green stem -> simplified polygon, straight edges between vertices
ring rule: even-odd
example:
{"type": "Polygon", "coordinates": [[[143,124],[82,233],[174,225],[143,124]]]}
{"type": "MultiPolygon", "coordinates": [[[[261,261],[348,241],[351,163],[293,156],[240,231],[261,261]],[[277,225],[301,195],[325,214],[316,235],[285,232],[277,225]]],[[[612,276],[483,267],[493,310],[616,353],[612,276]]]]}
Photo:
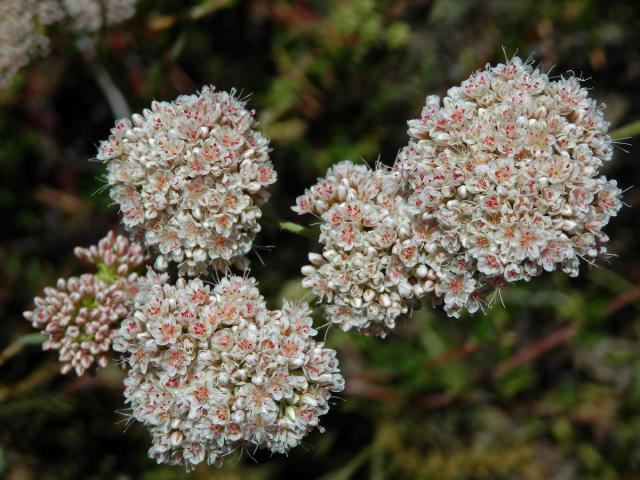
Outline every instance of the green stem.
{"type": "Polygon", "coordinates": [[[302,225],[298,224],[294,222],[282,220],[271,216],[264,215],[263,220],[277,227],[281,230],[285,231],[311,239],[317,241],[319,236],[319,229],[316,227],[306,227],[302,225]]]}
{"type": "Polygon", "coordinates": [[[92,41],[87,37],[83,37],[76,40],[76,45],[82,56],[103,96],[110,108],[115,119],[130,118],[131,112],[125,96],[118,87],[106,68],[101,64],[92,41]]]}
{"type": "Polygon", "coordinates": [[[321,480],[350,480],[366,462],[374,451],[374,446],[371,444],[363,449],[344,466],[322,477],[321,480]]]}
{"type": "Polygon", "coordinates": [[[0,403],[12,398],[17,398],[29,392],[35,388],[51,379],[59,374],[60,370],[60,364],[56,361],[47,361],[38,368],[30,373],[27,377],[15,384],[9,385],[0,385],[0,403]]]}
{"type": "Polygon", "coordinates": [[[287,221],[282,221],[278,220],[278,225],[280,229],[286,231],[315,240],[317,240],[319,236],[317,230],[311,227],[305,227],[299,224],[293,222],[287,221]]]}
{"type": "Polygon", "coordinates": [[[19,337],[6,347],[0,352],[0,366],[5,363],[22,350],[25,346],[32,345],[41,345],[44,341],[45,337],[40,333],[31,333],[19,337]]]}
{"type": "Polygon", "coordinates": [[[193,7],[189,10],[189,16],[192,20],[196,20],[200,19],[217,11],[218,10],[231,7],[236,3],[236,0],[203,0],[197,5],[193,7]]]}
{"type": "Polygon", "coordinates": [[[610,135],[613,139],[619,139],[628,138],[640,135],[640,119],[627,125],[619,128],[611,132],[610,135]]]}

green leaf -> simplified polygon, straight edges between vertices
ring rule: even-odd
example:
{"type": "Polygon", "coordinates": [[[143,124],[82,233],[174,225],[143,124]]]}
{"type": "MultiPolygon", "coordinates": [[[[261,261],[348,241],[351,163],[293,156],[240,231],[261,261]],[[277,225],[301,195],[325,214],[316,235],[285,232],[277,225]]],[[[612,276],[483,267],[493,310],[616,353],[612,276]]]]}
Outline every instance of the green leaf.
{"type": "Polygon", "coordinates": [[[218,10],[231,7],[235,4],[235,0],[204,0],[198,5],[194,7],[189,11],[189,15],[191,19],[196,20],[200,19],[208,15],[213,13],[218,10]]]}

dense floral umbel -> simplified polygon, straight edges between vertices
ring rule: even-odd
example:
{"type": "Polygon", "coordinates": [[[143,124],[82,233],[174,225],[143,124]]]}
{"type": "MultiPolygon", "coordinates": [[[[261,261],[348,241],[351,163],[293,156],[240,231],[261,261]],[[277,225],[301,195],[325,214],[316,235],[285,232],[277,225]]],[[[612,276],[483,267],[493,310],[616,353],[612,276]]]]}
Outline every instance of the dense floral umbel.
{"type": "Polygon", "coordinates": [[[112,231],[96,245],[86,248],[76,247],[75,255],[97,266],[98,273],[58,280],[56,287],[47,287],[44,291],[44,297],[36,297],[34,301],[35,307],[33,311],[24,312],[24,317],[31,322],[34,327],[43,331],[47,338],[43,345],[44,350],[54,349],[59,350],[59,359],[62,364],[62,374],[74,370],[79,377],[89,368],[106,367],[112,340],[122,320],[129,314],[133,296],[137,291],[137,271],[145,259],[141,246],[130,242],[124,237],[115,235],[112,231]]]}
{"type": "Polygon", "coordinates": [[[152,437],[150,456],[160,462],[190,466],[206,461],[211,464],[218,464],[235,449],[254,446],[284,453],[298,444],[311,429],[318,426],[318,417],[328,411],[331,393],[342,390],[344,382],[339,372],[335,352],[314,341],[309,306],[286,303],[281,311],[269,311],[252,278],[225,277],[213,289],[198,279],[179,279],[175,286],[166,283],[167,276],[150,271],[140,284],[133,315],[124,321],[114,342],[114,349],[128,354],[129,373],[125,383],[125,400],[132,405],[132,417],[149,427],[152,437]]]}
{"type": "Polygon", "coordinates": [[[134,16],[137,0],[61,0],[62,7],[71,20],[73,28],[77,31],[86,32],[94,32],[106,25],[113,25],[124,21],[134,16]]]}
{"type": "Polygon", "coordinates": [[[436,278],[436,294],[443,299],[448,313],[456,316],[464,307],[475,311],[484,292],[502,284],[532,277],[559,268],[573,276],[578,274],[579,258],[589,262],[606,253],[607,235],[601,230],[621,207],[621,191],[615,182],[600,175],[599,168],[612,157],[611,139],[607,134],[608,124],[603,118],[603,107],[590,97],[576,77],[552,79],[515,57],[509,62],[475,72],[458,87],[451,88],[445,97],[428,96],[420,119],[409,121],[410,143],[399,154],[395,169],[402,174],[410,191],[409,208],[414,215],[420,217],[428,234],[423,239],[419,262],[424,263],[436,278]],[[454,260],[439,261],[437,255],[444,259],[453,256],[454,260]]]}
{"type": "Polygon", "coordinates": [[[414,246],[409,252],[406,248],[412,234],[411,217],[401,192],[400,175],[381,168],[373,171],[364,165],[356,165],[344,160],[330,168],[326,176],[299,197],[293,210],[300,214],[311,213],[321,217],[321,232],[319,240],[323,245],[322,255],[313,252],[308,256],[311,264],[303,267],[303,286],[310,288],[320,299],[326,301],[325,312],[329,321],[345,330],[356,329],[383,336],[388,328],[393,328],[398,317],[409,312],[415,296],[425,294],[422,285],[415,280],[414,246]]]}
{"type": "Polygon", "coordinates": [[[103,26],[117,24],[133,16],[137,0],[1,0],[0,5],[0,87],[7,86],[16,73],[32,59],[47,53],[49,48],[49,40],[46,34],[46,27],[66,20],[76,33],[89,33],[97,31],[103,26]]]}
{"type": "Polygon", "coordinates": [[[28,63],[31,59],[44,54],[48,51],[49,43],[47,36],[42,33],[42,27],[54,23],[62,18],[63,14],[55,0],[1,0],[0,5],[0,87],[6,87],[17,72],[28,63]]]}
{"type": "Polygon", "coordinates": [[[265,187],[275,182],[276,175],[268,156],[269,150],[267,138],[252,129],[255,125],[253,111],[245,110],[245,103],[234,96],[235,92],[216,92],[213,87],[204,87],[199,94],[178,97],[174,102],[153,102],[150,108],[128,120],[118,120],[108,140],[101,143],[97,158],[107,162],[108,182],[111,186],[111,197],[119,204],[126,229],[140,233],[146,244],[157,252],[156,269],[165,270],[170,260],[179,263],[181,273],[195,276],[205,271],[209,265],[222,269],[234,264],[243,268],[247,265],[246,256],[259,229],[260,207],[268,197],[265,187]]]}

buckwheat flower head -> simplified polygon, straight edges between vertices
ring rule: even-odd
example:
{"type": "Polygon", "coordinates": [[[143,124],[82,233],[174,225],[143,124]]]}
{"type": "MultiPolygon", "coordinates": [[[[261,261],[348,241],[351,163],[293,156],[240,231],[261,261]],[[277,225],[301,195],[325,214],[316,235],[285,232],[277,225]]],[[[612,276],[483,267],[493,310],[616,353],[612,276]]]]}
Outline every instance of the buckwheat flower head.
{"type": "Polygon", "coordinates": [[[326,176],[299,197],[293,210],[300,214],[311,213],[321,218],[320,242],[323,246],[322,254],[309,253],[310,265],[302,267],[303,286],[310,289],[326,304],[324,308],[327,319],[344,330],[358,329],[368,334],[385,335],[387,330],[394,327],[396,319],[410,311],[416,293],[423,295],[422,287],[414,281],[416,265],[413,261],[415,250],[411,243],[411,217],[401,190],[400,175],[381,168],[373,170],[364,165],[355,165],[349,161],[343,161],[330,168],[326,176]]]}
{"type": "Polygon", "coordinates": [[[198,279],[179,279],[175,286],[166,283],[168,276],[151,271],[143,281],[135,302],[134,313],[122,323],[113,348],[128,355],[129,372],[125,384],[125,397],[132,409],[132,417],[149,427],[152,437],[151,457],[162,463],[183,464],[188,468],[199,463],[220,464],[225,456],[242,446],[251,445],[283,453],[297,445],[312,428],[318,427],[318,417],[328,411],[331,393],[342,390],[344,382],[339,372],[335,352],[314,341],[309,306],[286,303],[281,311],[269,311],[252,278],[225,277],[213,289],[198,279]]]}
{"type": "Polygon", "coordinates": [[[181,273],[194,276],[206,271],[209,265],[222,269],[234,264],[242,268],[248,266],[246,256],[259,229],[260,206],[269,198],[265,188],[276,181],[276,175],[269,158],[268,139],[255,130],[254,112],[246,109],[244,102],[235,97],[235,92],[216,92],[214,87],[204,87],[200,93],[178,97],[174,102],[153,102],[151,108],[133,116],[131,120],[118,120],[108,140],[101,143],[97,158],[107,163],[107,180],[111,188],[111,197],[119,204],[125,227],[141,236],[148,247],[158,254],[155,266],[158,270],[166,270],[169,261],[178,262],[181,273]]]}
{"type": "Polygon", "coordinates": [[[459,86],[451,88],[445,97],[428,96],[420,119],[408,121],[410,142],[399,154],[395,169],[401,173],[410,192],[408,203],[413,214],[423,222],[423,228],[430,230],[429,243],[433,251],[453,255],[457,260],[432,263],[436,295],[442,299],[449,314],[457,316],[462,308],[478,309],[478,296],[507,282],[526,280],[543,272],[561,269],[572,276],[578,275],[580,257],[590,262],[606,253],[607,235],[601,230],[621,207],[621,191],[615,180],[609,180],[600,174],[600,167],[612,157],[611,139],[607,134],[609,124],[603,118],[603,105],[590,98],[577,77],[550,80],[547,75],[516,57],[509,62],[477,71],[459,86]]]}
{"type": "Polygon", "coordinates": [[[138,276],[136,270],[146,260],[139,245],[130,243],[127,239],[111,232],[95,246],[84,248],[76,247],[75,255],[93,264],[98,268],[98,273],[58,280],[56,287],[45,288],[43,297],[35,297],[35,310],[25,312],[24,317],[32,323],[33,327],[43,331],[47,338],[42,346],[44,350],[59,349],[59,360],[62,364],[61,372],[65,374],[72,370],[80,377],[87,369],[107,366],[112,340],[122,320],[129,314],[133,296],[136,292],[138,276]]]}
{"type": "Polygon", "coordinates": [[[108,25],[115,25],[123,22],[134,16],[137,0],[104,0],[104,9],[105,23],[108,25]]]}
{"type": "Polygon", "coordinates": [[[3,0],[0,4],[0,87],[6,87],[17,72],[32,59],[48,53],[49,41],[47,37],[42,31],[42,27],[56,22],[64,16],[55,0],[3,0]]]}
{"type": "Polygon", "coordinates": [[[134,15],[137,0],[1,0],[0,5],[0,87],[6,87],[18,71],[34,58],[46,55],[49,50],[49,41],[47,27],[67,21],[74,33],[93,33],[103,27],[123,22],[134,15]]]}
{"type": "Polygon", "coordinates": [[[129,19],[134,15],[137,0],[60,0],[65,11],[71,20],[73,29],[79,32],[95,32],[104,26],[117,24],[129,19]]]}

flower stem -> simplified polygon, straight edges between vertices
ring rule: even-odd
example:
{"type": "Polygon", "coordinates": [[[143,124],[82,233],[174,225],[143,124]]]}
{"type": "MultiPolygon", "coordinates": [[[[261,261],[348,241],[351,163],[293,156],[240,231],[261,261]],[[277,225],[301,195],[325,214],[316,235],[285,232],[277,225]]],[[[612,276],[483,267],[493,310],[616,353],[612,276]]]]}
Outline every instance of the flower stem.
{"type": "Polygon", "coordinates": [[[305,227],[299,224],[289,221],[282,221],[278,220],[278,225],[280,229],[302,236],[309,238],[313,240],[317,240],[318,236],[318,232],[313,228],[309,227],[305,227]]]}
{"type": "Polygon", "coordinates": [[[617,129],[610,133],[610,136],[614,139],[620,139],[634,137],[640,134],[640,120],[631,123],[617,129]]]}
{"type": "Polygon", "coordinates": [[[21,351],[25,346],[32,345],[39,345],[43,343],[45,338],[41,333],[31,333],[19,337],[6,347],[0,352],[0,366],[5,363],[21,351]]]}
{"type": "Polygon", "coordinates": [[[76,45],[90,72],[108,104],[115,119],[127,118],[131,116],[131,112],[125,96],[117,86],[107,70],[100,62],[93,41],[88,37],[83,37],[76,40],[76,45]]]}
{"type": "Polygon", "coordinates": [[[17,398],[29,392],[35,388],[58,375],[60,370],[60,364],[56,361],[51,360],[44,363],[30,374],[24,379],[15,384],[9,385],[0,385],[0,402],[4,402],[12,398],[17,398]]]}
{"type": "Polygon", "coordinates": [[[319,236],[319,231],[317,227],[306,227],[302,225],[298,224],[294,222],[282,220],[271,216],[264,215],[262,220],[264,220],[272,225],[277,226],[280,230],[287,231],[291,233],[305,237],[317,241],[319,236]]]}
{"type": "Polygon", "coordinates": [[[95,61],[89,63],[90,70],[93,75],[97,85],[103,93],[115,119],[127,118],[131,116],[131,113],[127,102],[123,94],[118,88],[106,69],[95,61]]]}

